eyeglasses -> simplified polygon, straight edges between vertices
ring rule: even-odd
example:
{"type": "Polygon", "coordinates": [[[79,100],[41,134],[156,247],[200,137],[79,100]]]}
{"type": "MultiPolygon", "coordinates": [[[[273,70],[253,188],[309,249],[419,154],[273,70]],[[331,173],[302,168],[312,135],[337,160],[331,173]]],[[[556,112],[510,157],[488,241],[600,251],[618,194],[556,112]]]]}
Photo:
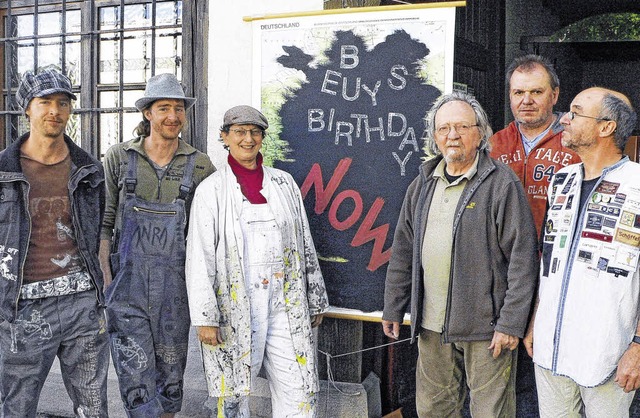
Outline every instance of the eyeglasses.
{"type": "Polygon", "coordinates": [[[443,137],[448,135],[452,128],[460,135],[464,135],[468,133],[471,128],[479,126],[478,124],[469,125],[467,124],[455,124],[453,125],[442,125],[436,128],[436,134],[443,137]]]}
{"type": "Polygon", "coordinates": [[[250,133],[251,137],[255,138],[259,138],[263,136],[263,130],[259,129],[252,129],[248,130],[248,129],[237,128],[235,129],[230,129],[230,132],[232,132],[238,136],[240,137],[244,137],[247,133],[250,133]]]}
{"type": "Polygon", "coordinates": [[[579,117],[587,118],[596,120],[601,121],[611,121],[611,119],[607,118],[591,117],[593,116],[582,115],[572,111],[568,111],[567,114],[569,120],[574,120],[576,116],[579,117]]]}

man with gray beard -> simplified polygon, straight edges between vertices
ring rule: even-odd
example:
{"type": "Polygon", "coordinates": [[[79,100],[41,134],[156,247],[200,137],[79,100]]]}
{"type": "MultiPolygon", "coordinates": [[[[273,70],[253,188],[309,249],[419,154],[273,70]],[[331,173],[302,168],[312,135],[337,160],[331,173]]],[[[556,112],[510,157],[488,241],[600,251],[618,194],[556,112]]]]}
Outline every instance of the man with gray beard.
{"type": "Polygon", "coordinates": [[[416,375],[416,403],[419,417],[459,416],[466,396],[465,383],[470,389],[472,416],[515,417],[515,379],[518,342],[524,335],[534,292],[538,268],[536,233],[531,213],[520,180],[509,167],[489,157],[488,140],[492,133],[486,114],[475,98],[459,92],[440,97],[426,117],[426,139],[432,157],[421,166],[420,173],[407,190],[397,225],[386,279],[383,330],[388,337],[397,338],[404,314],[410,306],[412,340],[418,339],[419,354],[416,375]]]}

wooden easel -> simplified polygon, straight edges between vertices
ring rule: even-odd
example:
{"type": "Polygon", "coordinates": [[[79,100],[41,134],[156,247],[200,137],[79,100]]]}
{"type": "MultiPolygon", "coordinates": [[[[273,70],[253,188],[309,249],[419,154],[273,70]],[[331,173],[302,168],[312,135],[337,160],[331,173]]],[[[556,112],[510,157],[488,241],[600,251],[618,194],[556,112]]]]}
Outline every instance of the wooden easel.
{"type": "Polygon", "coordinates": [[[625,154],[628,155],[631,160],[636,162],[640,162],[640,136],[630,136],[625,148],[625,154]]]}

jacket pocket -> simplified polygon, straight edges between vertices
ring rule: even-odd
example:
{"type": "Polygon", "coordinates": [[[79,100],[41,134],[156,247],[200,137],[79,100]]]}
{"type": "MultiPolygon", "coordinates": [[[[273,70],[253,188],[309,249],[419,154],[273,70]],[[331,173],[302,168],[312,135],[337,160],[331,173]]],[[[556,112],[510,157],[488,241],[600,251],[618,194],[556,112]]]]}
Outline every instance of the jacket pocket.
{"type": "Polygon", "coordinates": [[[549,276],[550,263],[552,254],[553,247],[553,243],[543,243],[542,256],[542,263],[543,261],[542,270],[542,276],[547,277],[549,276]]]}
{"type": "Polygon", "coordinates": [[[491,327],[495,327],[498,317],[498,308],[496,304],[496,298],[495,291],[496,279],[495,275],[493,275],[493,279],[491,283],[490,294],[490,299],[492,310],[492,319],[490,323],[491,327]]]}
{"type": "Polygon", "coordinates": [[[112,276],[112,278],[116,276],[120,269],[120,253],[118,252],[116,253],[111,253],[109,257],[110,261],[110,265],[112,276]]]}
{"type": "Polygon", "coordinates": [[[16,223],[18,216],[18,211],[20,210],[19,203],[19,194],[13,185],[0,184],[0,224],[16,223]]]}

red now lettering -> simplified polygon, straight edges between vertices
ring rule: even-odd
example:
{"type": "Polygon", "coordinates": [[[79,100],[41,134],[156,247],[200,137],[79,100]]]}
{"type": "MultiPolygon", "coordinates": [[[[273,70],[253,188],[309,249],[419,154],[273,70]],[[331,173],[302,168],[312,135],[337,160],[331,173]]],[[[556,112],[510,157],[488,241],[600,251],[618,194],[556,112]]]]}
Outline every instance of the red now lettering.
{"type": "Polygon", "coordinates": [[[322,172],[319,163],[314,163],[308,175],[300,188],[303,200],[313,185],[314,189],[316,197],[316,202],[314,208],[315,214],[320,214],[324,212],[330,200],[346,173],[352,161],[351,157],[340,160],[325,190],[323,186],[322,172]]]}
{"type": "MultiPolygon", "coordinates": [[[[384,199],[377,197],[373,203],[351,241],[351,246],[357,247],[373,240],[373,250],[366,270],[374,271],[389,261],[391,254],[391,248],[383,249],[389,230],[389,223],[373,228],[373,226],[384,204],[384,199]]],[[[349,168],[352,161],[351,157],[340,160],[325,188],[319,163],[313,164],[300,189],[304,200],[309,192],[314,187],[316,199],[313,211],[318,215],[324,212],[349,168]]],[[[362,198],[359,192],[350,189],[339,192],[331,204],[329,210],[328,219],[331,226],[339,231],[343,231],[353,226],[361,217],[363,210],[362,198]],[[353,200],[354,206],[352,213],[343,220],[337,219],[337,213],[340,206],[347,198],[353,200]]]]}
{"type": "Polygon", "coordinates": [[[363,208],[363,203],[360,194],[354,190],[345,190],[338,194],[331,205],[329,212],[329,222],[334,228],[340,231],[344,231],[354,225],[361,216],[363,208]],[[353,212],[343,221],[337,220],[337,211],[342,202],[347,198],[351,198],[354,202],[355,206],[353,212]]]}
{"type": "Polygon", "coordinates": [[[384,204],[384,199],[377,197],[357,231],[351,243],[354,246],[359,246],[369,241],[374,240],[374,244],[372,254],[367,269],[373,271],[389,261],[391,254],[391,247],[383,252],[383,246],[387,236],[389,228],[389,224],[385,224],[372,229],[373,224],[384,204]]]}

